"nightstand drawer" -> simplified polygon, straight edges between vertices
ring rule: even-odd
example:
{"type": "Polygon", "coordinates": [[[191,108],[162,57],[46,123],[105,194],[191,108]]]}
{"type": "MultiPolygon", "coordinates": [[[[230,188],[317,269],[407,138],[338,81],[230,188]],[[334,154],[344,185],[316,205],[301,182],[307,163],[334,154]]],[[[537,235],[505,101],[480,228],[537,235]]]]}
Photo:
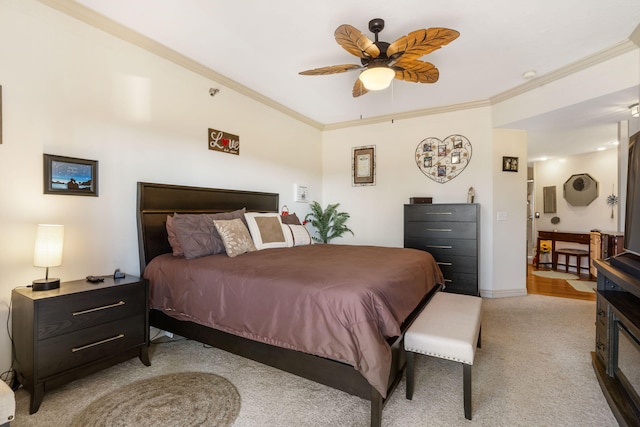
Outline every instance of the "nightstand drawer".
{"type": "Polygon", "coordinates": [[[134,317],[123,319],[39,341],[37,346],[38,376],[43,379],[51,375],[92,362],[102,358],[107,358],[117,353],[136,346],[146,345],[145,324],[145,317],[142,313],[134,317]]]}
{"type": "Polygon", "coordinates": [[[146,299],[144,283],[123,286],[116,286],[68,295],[57,298],[52,298],[40,301],[37,339],[45,339],[98,325],[103,323],[126,318],[146,311],[146,299]]]}

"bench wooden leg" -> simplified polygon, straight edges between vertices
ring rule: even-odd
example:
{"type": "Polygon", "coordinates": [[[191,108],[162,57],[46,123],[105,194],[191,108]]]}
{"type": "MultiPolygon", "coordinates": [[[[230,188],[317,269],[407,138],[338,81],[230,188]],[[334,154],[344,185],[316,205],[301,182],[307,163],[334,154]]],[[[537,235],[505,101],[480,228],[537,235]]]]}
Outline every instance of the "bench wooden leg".
{"type": "Polygon", "coordinates": [[[472,417],[471,387],[472,383],[472,365],[470,365],[463,363],[463,377],[464,399],[464,408],[465,418],[471,421],[472,417]]]}
{"type": "Polygon", "coordinates": [[[406,399],[412,400],[414,389],[414,375],[415,357],[415,353],[408,351],[406,354],[406,399]]]}

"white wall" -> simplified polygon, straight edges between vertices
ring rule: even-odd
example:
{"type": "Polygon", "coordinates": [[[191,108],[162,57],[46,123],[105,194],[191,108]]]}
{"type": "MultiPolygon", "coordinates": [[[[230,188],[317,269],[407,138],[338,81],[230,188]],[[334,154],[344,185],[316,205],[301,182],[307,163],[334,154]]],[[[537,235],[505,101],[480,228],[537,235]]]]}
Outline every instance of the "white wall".
{"type": "MultiPolygon", "coordinates": [[[[117,267],[130,274],[139,274],[136,222],[136,181],[143,181],[274,192],[280,193],[280,202],[304,217],[309,205],[294,202],[294,183],[309,185],[312,198],[321,196],[321,132],[246,97],[31,0],[3,0],[0,5],[0,84],[3,88],[3,143],[0,147],[0,272],[0,323],[5,324],[12,289],[44,276],[44,269],[32,267],[34,237],[37,222],[65,224],[65,247],[62,267],[51,268],[50,275],[67,280],[112,273],[117,267]],[[43,153],[99,160],[99,197],[43,195],[43,153]],[[241,144],[239,157],[212,151],[207,149],[207,131],[210,127],[239,135],[241,144]],[[213,98],[208,93],[210,87],[219,87],[222,91],[213,98]]],[[[0,372],[10,367],[10,344],[4,327],[0,333],[0,372]]]]}
{"type": "MultiPolygon", "coordinates": [[[[613,193],[620,197],[618,185],[618,153],[615,148],[603,151],[534,163],[535,203],[535,210],[540,213],[540,218],[534,220],[534,224],[537,230],[551,230],[555,228],[559,231],[588,233],[592,229],[598,229],[604,231],[619,231],[617,206],[612,219],[611,209],[606,202],[607,196],[613,193]],[[598,197],[587,206],[573,206],[566,201],[563,196],[563,185],[573,174],[587,173],[598,182],[598,197]],[[557,213],[543,213],[543,187],[556,186],[557,213]],[[560,223],[555,227],[549,222],[554,215],[560,218],[560,223]]],[[[563,243],[562,246],[568,247],[573,245],[563,243]]]]}
{"type": "MultiPolygon", "coordinates": [[[[520,294],[525,287],[525,274],[518,276],[511,271],[503,278],[503,268],[496,277],[493,245],[509,246],[514,241],[513,236],[494,233],[495,170],[501,170],[501,155],[526,158],[526,139],[518,138],[512,150],[505,145],[496,150],[494,146],[494,133],[490,126],[490,107],[475,109],[337,130],[325,132],[323,140],[323,198],[326,203],[341,203],[340,207],[351,214],[350,226],[356,235],[348,235],[335,243],[376,244],[401,247],[403,243],[403,205],[409,202],[409,198],[418,196],[433,197],[433,203],[466,203],[469,188],[474,187],[476,194],[475,201],[481,205],[480,260],[480,285],[483,295],[496,287],[514,289],[520,294]],[[471,162],[462,173],[446,183],[436,183],[423,174],[415,162],[416,149],[427,136],[443,139],[452,134],[461,134],[469,139],[473,148],[471,162]],[[376,186],[351,187],[351,149],[362,145],[376,145],[376,186]]],[[[526,160],[520,173],[509,175],[510,179],[522,180],[523,186],[505,188],[500,197],[502,201],[521,199],[526,201],[526,160]]],[[[523,270],[514,265],[527,266],[523,243],[523,255],[519,258],[518,252],[511,251],[507,260],[501,260],[509,271],[513,266],[516,273],[523,270]]],[[[525,214],[505,206],[513,219],[519,222],[527,219],[525,214]]],[[[524,240],[525,225],[523,221],[521,234],[524,240]]]]}
{"type": "Polygon", "coordinates": [[[493,150],[493,209],[490,218],[486,219],[494,224],[492,236],[493,240],[491,245],[493,256],[491,264],[493,271],[493,281],[489,283],[484,283],[481,288],[482,296],[495,297],[526,295],[527,255],[526,239],[527,227],[527,135],[525,131],[514,130],[496,129],[494,133],[493,150]],[[502,171],[502,156],[518,157],[520,163],[517,172],[510,172],[502,171]]]}

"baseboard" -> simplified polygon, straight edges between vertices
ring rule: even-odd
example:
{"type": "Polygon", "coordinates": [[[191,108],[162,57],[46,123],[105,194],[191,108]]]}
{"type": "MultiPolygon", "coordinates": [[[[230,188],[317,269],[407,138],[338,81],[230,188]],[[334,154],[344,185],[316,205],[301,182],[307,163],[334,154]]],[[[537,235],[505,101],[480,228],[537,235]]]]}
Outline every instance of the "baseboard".
{"type": "Polygon", "coordinates": [[[480,289],[480,293],[481,297],[486,298],[499,298],[508,297],[527,296],[527,290],[522,288],[517,289],[496,290],[488,289],[480,289]]]}

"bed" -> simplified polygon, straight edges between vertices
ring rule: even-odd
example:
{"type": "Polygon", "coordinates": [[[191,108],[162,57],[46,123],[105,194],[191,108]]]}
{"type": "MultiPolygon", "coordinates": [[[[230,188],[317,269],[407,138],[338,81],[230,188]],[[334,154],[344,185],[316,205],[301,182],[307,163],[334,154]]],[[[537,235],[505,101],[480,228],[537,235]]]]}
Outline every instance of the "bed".
{"type": "Polygon", "coordinates": [[[250,212],[279,212],[279,194],[146,183],[138,183],[137,213],[141,271],[150,283],[150,322],[152,326],[184,336],[338,389],[371,401],[371,426],[381,426],[383,406],[402,377],[405,362],[402,347],[403,333],[427,302],[441,288],[442,274],[430,254],[412,249],[338,245],[318,245],[260,250],[231,258],[222,253],[189,260],[173,256],[166,229],[167,215],[229,212],[243,208],[250,212]],[[349,260],[349,266],[340,267],[342,260],[349,260]]]}

